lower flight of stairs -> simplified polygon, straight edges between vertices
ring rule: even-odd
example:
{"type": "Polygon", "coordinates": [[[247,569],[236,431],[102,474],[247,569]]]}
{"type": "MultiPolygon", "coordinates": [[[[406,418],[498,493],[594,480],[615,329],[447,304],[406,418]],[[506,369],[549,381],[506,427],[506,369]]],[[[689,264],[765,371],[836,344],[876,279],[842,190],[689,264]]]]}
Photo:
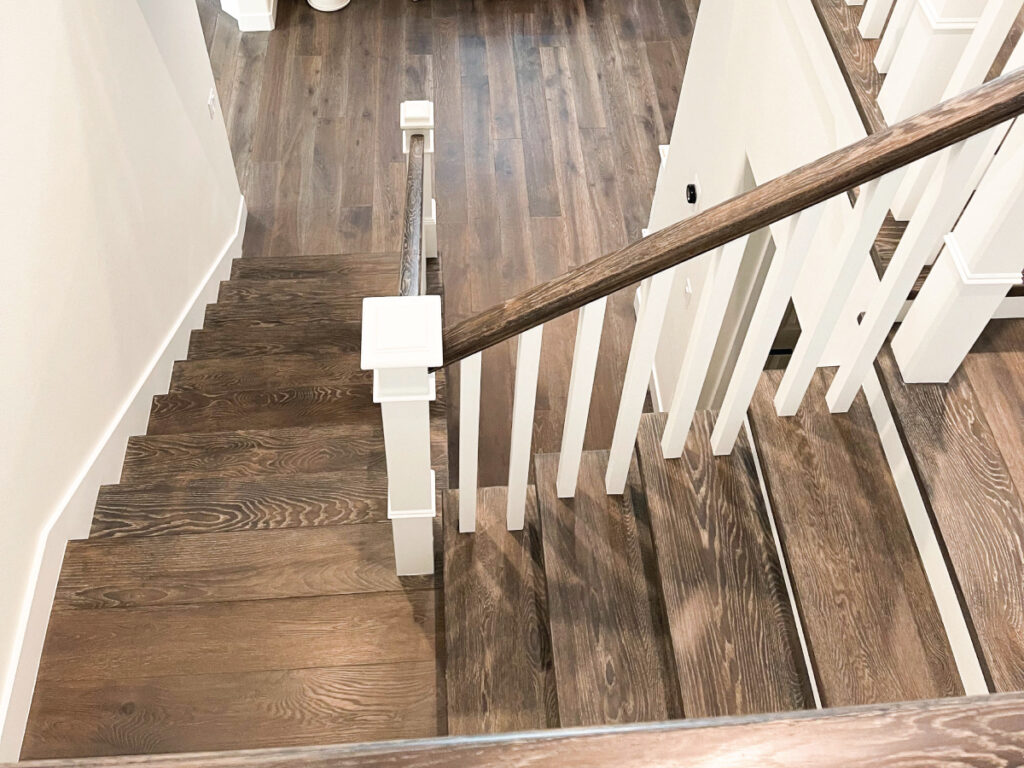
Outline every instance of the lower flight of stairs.
{"type": "Polygon", "coordinates": [[[731,456],[714,457],[709,444],[715,414],[698,412],[681,459],[664,460],[660,444],[665,414],[644,414],[625,495],[609,497],[604,490],[605,451],[585,451],[575,498],[556,498],[557,455],[536,455],[524,532],[505,531],[505,488],[487,488],[480,491],[476,534],[459,534],[456,521],[459,491],[450,491],[445,498],[445,585],[448,726],[456,734],[777,712],[831,706],[936,698],[964,692],[866,400],[860,396],[849,414],[833,416],[823,402],[831,372],[820,370],[796,419],[776,417],[772,401],[782,371],[764,372],[749,414],[754,445],[743,435],[731,456]]]}
{"type": "MultiPolygon", "coordinates": [[[[130,439],[120,483],[100,490],[90,538],[69,543],[58,585],[23,749],[23,758],[249,748],[432,736],[444,731],[438,697],[437,625],[441,618],[439,578],[397,578],[386,510],[386,476],[379,408],[372,403],[370,373],[359,370],[360,297],[393,293],[399,271],[396,253],[240,259],[191,343],[188,360],[176,363],[169,392],[154,401],[147,435],[130,439]]],[[[446,483],[444,388],[440,376],[433,428],[438,483],[446,483]]]]}

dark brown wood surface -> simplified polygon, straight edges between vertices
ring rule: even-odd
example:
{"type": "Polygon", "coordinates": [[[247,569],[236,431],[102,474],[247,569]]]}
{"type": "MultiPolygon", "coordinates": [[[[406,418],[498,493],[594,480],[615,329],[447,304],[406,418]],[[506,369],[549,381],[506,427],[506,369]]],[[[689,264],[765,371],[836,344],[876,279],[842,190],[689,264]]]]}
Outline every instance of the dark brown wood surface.
{"type": "Polygon", "coordinates": [[[888,346],[878,362],[903,437],[959,587],[979,646],[982,663],[995,690],[1004,691],[1024,689],[1024,509],[1018,484],[1024,431],[1024,389],[1019,382],[1024,374],[1024,348],[1015,345],[1022,337],[1018,337],[1005,348],[1006,337],[995,343],[990,351],[973,353],[948,384],[904,384],[888,346]],[[1005,457],[1013,457],[1013,470],[1005,457]]]}
{"type": "Polygon", "coordinates": [[[444,504],[444,578],[448,731],[451,736],[542,729],[559,725],[547,624],[546,595],[535,491],[529,490],[524,531],[508,532],[506,525],[506,488],[481,488],[478,492],[476,526],[474,533],[458,533],[459,490],[447,492],[444,504]]]}
{"type": "MultiPolygon", "coordinates": [[[[833,710],[786,716],[683,721],[636,727],[614,727],[536,735],[439,739],[372,745],[329,746],[312,748],[61,761],[58,766],[89,768],[146,765],[156,768],[288,768],[302,765],[311,768],[350,768],[385,765],[402,768],[455,768],[544,765],[626,767],[713,765],[734,768],[755,764],[769,768],[849,768],[856,765],[877,768],[986,768],[1024,764],[1024,694],[1002,695],[833,710]]],[[[28,763],[26,768],[46,768],[46,763],[28,763]]]]}
{"type": "Polygon", "coordinates": [[[361,324],[353,319],[331,322],[263,328],[236,328],[227,330],[201,329],[192,331],[187,360],[219,359],[257,355],[292,354],[298,352],[321,355],[346,354],[358,354],[360,350],[361,324]]]}
{"type": "Polygon", "coordinates": [[[409,137],[409,148],[404,209],[401,258],[399,273],[398,296],[414,296],[420,294],[420,269],[423,227],[424,185],[424,162],[425,140],[423,134],[416,134],[409,137]]]}
{"type": "Polygon", "coordinates": [[[354,254],[341,254],[266,256],[259,258],[245,258],[233,260],[230,279],[288,280],[310,278],[323,278],[343,280],[363,291],[369,288],[383,291],[393,285],[394,273],[400,261],[400,255],[395,253],[369,254],[358,253],[354,254]]]}
{"type": "Polygon", "coordinates": [[[772,403],[783,370],[764,371],[755,393],[750,412],[755,441],[809,649],[822,702],[826,707],[962,695],[962,689],[949,646],[866,400],[861,392],[848,414],[830,414],[824,398],[832,373],[820,368],[796,417],[779,418],[772,403]]]}
{"type": "Polygon", "coordinates": [[[660,443],[667,414],[647,414],[642,418],[638,442],[641,471],[648,503],[658,574],[671,634],[684,714],[691,718],[803,709],[814,705],[797,638],[795,626],[750,448],[743,436],[729,457],[713,457],[709,441],[714,415],[703,410],[696,415],[681,460],[665,460],[660,443]]]}
{"type": "Polygon", "coordinates": [[[631,466],[626,495],[609,497],[603,485],[608,452],[586,451],[583,456],[575,499],[558,499],[555,490],[558,455],[538,455],[535,460],[552,649],[557,689],[559,720],[561,727],[663,720],[669,716],[665,686],[675,686],[674,672],[667,667],[655,629],[642,554],[641,529],[647,523],[637,506],[644,504],[636,461],[631,466]]]}
{"type": "Polygon", "coordinates": [[[194,675],[188,674],[159,678],[132,678],[121,676],[113,680],[80,680],[56,683],[41,681],[39,703],[32,711],[32,718],[46,727],[30,729],[22,751],[25,757],[53,758],[111,754],[205,750],[240,750],[271,746],[310,745],[355,741],[426,737],[436,734],[436,673],[433,661],[394,664],[367,664],[353,667],[309,668],[254,672],[194,675]]]}
{"type": "Polygon", "coordinates": [[[644,239],[504,301],[444,331],[445,364],[452,363],[634,283],[857,186],[1024,112],[1024,68],[966,93],[763,184],[750,191],[668,227],[644,239]]]}

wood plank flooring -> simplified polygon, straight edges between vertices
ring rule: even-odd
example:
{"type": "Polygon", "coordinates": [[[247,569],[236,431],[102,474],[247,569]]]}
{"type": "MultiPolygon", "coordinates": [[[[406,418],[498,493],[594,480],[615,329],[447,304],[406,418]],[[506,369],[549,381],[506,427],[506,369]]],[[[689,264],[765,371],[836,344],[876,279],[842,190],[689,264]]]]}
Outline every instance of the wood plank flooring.
{"type": "Polygon", "coordinates": [[[1024,689],[1024,503],[1021,498],[1024,436],[1024,332],[1022,320],[994,321],[949,384],[904,384],[890,350],[886,349],[878,362],[903,437],[959,587],[979,646],[983,667],[996,691],[1024,689]]]}
{"type": "Polygon", "coordinates": [[[830,415],[824,397],[832,373],[823,369],[816,373],[800,411],[794,418],[778,418],[772,402],[783,370],[764,371],[751,404],[751,424],[805,632],[823,706],[837,706],[963,695],[958,674],[866,401],[861,393],[848,414],[830,415]]]}
{"type": "Polygon", "coordinates": [[[444,545],[448,727],[452,735],[532,730],[558,726],[558,711],[547,624],[546,595],[535,494],[531,488],[527,498],[526,528],[513,533],[506,529],[506,488],[481,488],[478,495],[476,532],[458,533],[458,490],[445,495],[444,512],[445,522],[444,545]]]}
{"type": "Polygon", "coordinates": [[[558,455],[542,454],[535,458],[553,659],[558,690],[559,723],[562,727],[664,720],[670,716],[671,695],[665,688],[675,688],[675,674],[665,656],[664,638],[658,635],[656,598],[650,593],[641,549],[649,535],[638,468],[635,459],[630,470],[627,493],[621,497],[606,495],[603,481],[608,452],[585,451],[575,499],[557,499],[555,489],[558,455]]]}
{"type": "Polygon", "coordinates": [[[697,413],[681,460],[664,460],[660,442],[667,414],[647,414],[642,419],[638,445],[642,475],[648,503],[658,573],[672,639],[684,715],[690,717],[751,714],[808,708],[814,705],[802,659],[792,613],[749,446],[744,436],[729,457],[713,457],[709,441],[714,415],[707,411],[697,413]]]}

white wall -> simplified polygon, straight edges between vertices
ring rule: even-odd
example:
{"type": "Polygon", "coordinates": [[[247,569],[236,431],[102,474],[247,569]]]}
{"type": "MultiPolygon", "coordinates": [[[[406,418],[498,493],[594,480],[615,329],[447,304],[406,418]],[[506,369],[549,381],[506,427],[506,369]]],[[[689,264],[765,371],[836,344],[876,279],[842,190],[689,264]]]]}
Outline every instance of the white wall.
{"type": "Polygon", "coordinates": [[[150,396],[166,387],[171,359],[182,354],[189,325],[197,324],[222,272],[239,250],[244,211],[219,106],[211,119],[206,102],[214,83],[194,0],[0,0],[0,256],[4,278],[0,285],[0,484],[4,502],[0,510],[0,723],[0,760],[16,758],[57,570],[66,538],[86,536],[99,483],[116,482],[127,435],[144,431],[150,396]]]}

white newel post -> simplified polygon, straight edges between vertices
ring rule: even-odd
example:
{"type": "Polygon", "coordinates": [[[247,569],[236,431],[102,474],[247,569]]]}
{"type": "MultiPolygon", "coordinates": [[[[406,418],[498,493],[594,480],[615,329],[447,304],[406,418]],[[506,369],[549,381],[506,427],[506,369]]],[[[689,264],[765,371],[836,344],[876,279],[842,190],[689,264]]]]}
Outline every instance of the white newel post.
{"type": "Polygon", "coordinates": [[[894,6],[880,42],[874,61],[877,71],[882,74],[887,73],[898,50],[903,33],[917,0],[895,0],[894,6]]]}
{"type": "Polygon", "coordinates": [[[939,102],[962,55],[987,0],[915,0],[878,97],[878,104],[889,126],[939,102]]]}
{"type": "Polygon", "coordinates": [[[435,376],[428,370],[443,363],[441,301],[439,296],[365,298],[363,302],[361,368],[373,371],[373,400],[381,406],[388,480],[388,517],[392,522],[397,573],[401,575],[429,574],[434,571],[433,519],[436,515],[435,479],[431,464],[430,403],[435,397],[435,376]]]}
{"type": "Polygon", "coordinates": [[[1021,283],[1021,270],[1024,264],[1024,123],[1018,120],[953,232],[945,237],[945,246],[925,284],[892,341],[892,348],[905,382],[948,382],[995,312],[1011,286],[1021,283]]]}
{"type": "Polygon", "coordinates": [[[400,113],[400,122],[403,135],[403,151],[408,157],[410,136],[420,134],[425,136],[424,159],[423,206],[422,258],[437,258],[436,211],[436,202],[433,197],[434,179],[433,173],[434,165],[434,105],[430,100],[402,101],[400,113]]]}

